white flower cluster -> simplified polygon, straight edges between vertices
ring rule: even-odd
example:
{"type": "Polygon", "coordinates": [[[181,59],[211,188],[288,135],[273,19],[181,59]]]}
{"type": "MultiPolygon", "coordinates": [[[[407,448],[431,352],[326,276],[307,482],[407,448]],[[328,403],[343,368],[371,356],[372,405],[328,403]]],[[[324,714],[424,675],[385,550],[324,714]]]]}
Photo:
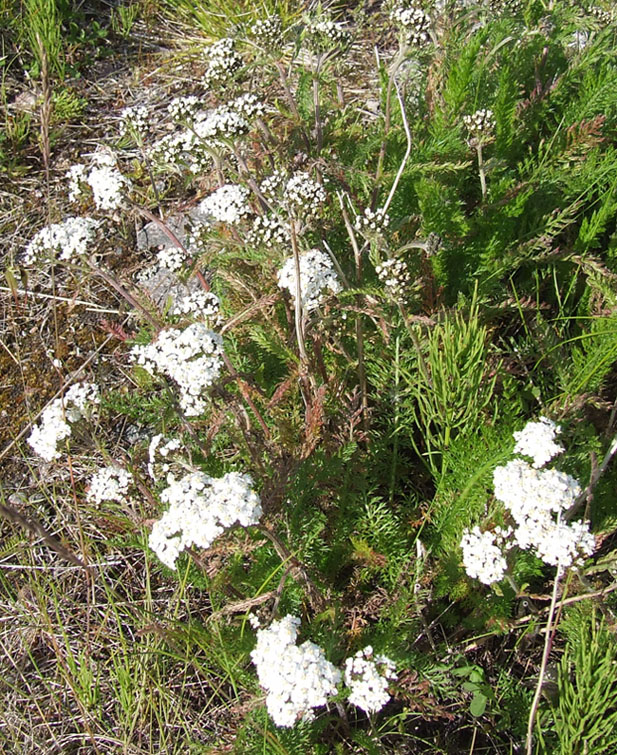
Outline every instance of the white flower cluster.
{"type": "Polygon", "coordinates": [[[611,12],[597,6],[591,6],[589,9],[589,14],[599,21],[601,23],[605,25],[611,24],[612,20],[612,16],[611,12]]]}
{"type": "Polygon", "coordinates": [[[531,550],[547,564],[566,569],[593,553],[595,541],[587,523],[576,522],[571,524],[561,521],[561,516],[571,508],[581,493],[579,482],[566,473],[556,470],[539,468],[564,449],[554,443],[554,437],[561,429],[548,419],[542,418],[537,422],[531,422],[520,432],[515,433],[515,452],[530,456],[534,459],[534,466],[520,459],[514,459],[494,470],[493,477],[495,497],[504,504],[516,525],[514,530],[481,533],[479,528],[464,533],[462,544],[464,565],[469,575],[489,584],[502,578],[505,571],[505,561],[501,555],[501,548],[515,545],[526,550],[531,550]],[[506,537],[513,536],[513,542],[505,544],[506,537]]]}
{"type": "Polygon", "coordinates": [[[186,294],[177,300],[172,308],[171,313],[175,315],[192,314],[207,318],[214,317],[218,314],[220,307],[220,302],[217,296],[210,292],[198,290],[186,294]]]}
{"type": "Polygon", "coordinates": [[[249,475],[235,472],[227,473],[221,478],[213,478],[201,472],[195,471],[178,480],[174,480],[161,494],[161,500],[169,504],[169,508],[153,526],[149,539],[149,546],[163,563],[173,570],[180,552],[190,547],[209,548],[213,541],[229,527],[239,524],[245,527],[258,523],[262,513],[260,498],[252,489],[253,481],[249,475]]]}
{"type": "Polygon", "coordinates": [[[404,298],[406,292],[409,287],[411,280],[410,274],[406,264],[402,258],[393,258],[386,260],[375,268],[378,277],[386,288],[387,293],[397,300],[404,298]]]}
{"type": "Polygon", "coordinates": [[[173,120],[181,123],[192,122],[197,112],[200,102],[198,97],[191,95],[192,96],[175,97],[169,104],[167,109],[173,120]]]}
{"type": "Polygon", "coordinates": [[[157,253],[157,257],[158,265],[171,271],[178,271],[185,265],[189,258],[184,250],[177,246],[168,246],[160,249],[157,253]]]}
{"type": "Polygon", "coordinates": [[[96,208],[102,210],[112,210],[120,208],[124,201],[124,194],[130,190],[130,181],[121,174],[117,167],[116,160],[112,152],[102,151],[93,155],[93,166],[88,170],[84,165],[76,165],[71,167],[66,175],[69,182],[69,193],[72,200],[76,199],[82,192],[85,183],[90,187],[96,208]]]}
{"type": "Polygon", "coordinates": [[[206,404],[201,395],[219,376],[222,366],[223,342],[221,336],[209,329],[201,322],[189,324],[183,331],[170,328],[162,330],[155,342],[144,346],[140,345],[134,346],[131,352],[132,357],[151,374],[159,372],[174,380],[180,388],[180,405],[187,415],[196,416],[204,411],[206,404]]]}
{"type": "Polygon", "coordinates": [[[57,449],[58,442],[69,437],[71,433],[71,425],[83,418],[88,418],[91,414],[91,405],[99,403],[100,399],[98,386],[90,383],[83,383],[72,386],[62,398],[55,399],[44,411],[41,417],[40,424],[34,427],[28,439],[28,443],[37,454],[48,462],[59,457],[60,453],[57,449]]]}
{"type": "MultiPolygon", "coordinates": [[[[299,259],[300,275],[300,287],[302,307],[308,312],[318,307],[326,295],[326,290],[336,295],[341,289],[341,285],[333,268],[333,264],[329,256],[318,249],[313,249],[300,255],[299,259]]],[[[294,256],[288,258],[278,273],[278,284],[280,288],[286,289],[295,301],[297,290],[297,280],[294,256]]]]}
{"type": "Polygon", "coordinates": [[[280,48],[282,41],[282,23],[279,16],[271,16],[265,19],[256,21],[250,29],[250,33],[256,43],[267,51],[276,50],[280,48]]]}
{"type": "Polygon", "coordinates": [[[176,454],[181,450],[181,442],[177,439],[172,439],[166,440],[162,434],[157,434],[151,438],[148,451],[148,460],[147,470],[150,477],[155,481],[165,476],[170,485],[173,481],[173,477],[169,477],[172,467],[171,462],[176,454]]]}
{"type": "Polygon", "coordinates": [[[406,7],[399,5],[392,10],[391,18],[395,23],[400,24],[402,40],[406,45],[419,47],[425,45],[430,41],[431,19],[421,8],[415,7],[406,7]]]}
{"type": "Polygon", "coordinates": [[[379,208],[374,211],[368,206],[362,214],[358,214],[354,221],[354,227],[356,231],[365,234],[382,234],[387,228],[390,222],[390,218],[383,208],[379,208]]]}
{"type": "Polygon", "coordinates": [[[350,702],[368,713],[374,713],[382,709],[390,699],[388,691],[389,680],[396,680],[395,665],[392,660],[383,655],[373,656],[373,649],[370,645],[359,651],[352,657],[345,660],[344,683],[352,690],[348,698],[350,702]]]}
{"type": "Polygon", "coordinates": [[[191,252],[195,256],[203,253],[207,250],[206,238],[210,227],[207,223],[200,221],[195,221],[187,232],[185,245],[191,252]]]}
{"type": "Polygon", "coordinates": [[[518,13],[522,10],[522,4],[521,0],[489,0],[489,9],[491,12],[499,15],[508,13],[514,15],[518,13]]]}
{"type": "Polygon", "coordinates": [[[251,209],[248,203],[248,199],[250,192],[248,188],[234,184],[226,184],[213,192],[200,203],[199,208],[201,213],[212,216],[215,221],[227,223],[232,225],[238,223],[244,218],[251,213],[251,209]]]}
{"type": "Polygon", "coordinates": [[[267,110],[265,103],[261,100],[254,93],[250,92],[237,97],[230,105],[232,110],[248,118],[261,117],[266,114],[267,110]]]}
{"type": "Polygon", "coordinates": [[[65,176],[68,183],[68,197],[71,202],[75,202],[79,196],[83,193],[83,186],[86,182],[87,174],[87,167],[82,164],[75,164],[69,168],[65,176]]]}
{"type": "Polygon", "coordinates": [[[180,133],[169,134],[154,142],[148,151],[148,155],[153,162],[174,166],[187,161],[184,159],[186,153],[190,153],[195,141],[195,136],[190,132],[184,131],[180,133]]]}
{"type": "Polygon", "coordinates": [[[480,528],[476,526],[470,531],[465,531],[461,543],[463,554],[463,562],[466,572],[470,577],[478,579],[484,584],[488,585],[502,580],[507,570],[507,563],[502,551],[507,538],[511,535],[511,530],[504,530],[498,527],[493,531],[480,532],[480,528]]]}
{"type": "Polygon", "coordinates": [[[481,109],[470,115],[463,116],[463,122],[472,137],[479,139],[483,137],[485,138],[491,136],[495,128],[496,124],[493,111],[489,109],[481,109]]]}
{"type": "Polygon", "coordinates": [[[314,716],[312,709],[325,704],[329,698],[337,693],[337,686],[341,679],[341,672],[326,659],[323,650],[313,642],[307,640],[298,647],[296,643],[300,619],[287,614],[283,619],[273,622],[268,628],[257,630],[257,643],[251,655],[261,685],[267,692],[266,704],[268,712],[277,726],[292,727],[299,717],[310,721],[314,716]]]}
{"type": "Polygon", "coordinates": [[[261,245],[271,249],[274,245],[284,245],[289,244],[290,240],[289,232],[276,216],[261,216],[257,215],[254,219],[252,227],[247,236],[247,240],[250,244],[261,245]]]}
{"type": "Polygon", "coordinates": [[[32,265],[45,253],[53,254],[59,253],[59,260],[71,261],[87,252],[89,246],[95,238],[96,229],[100,226],[100,222],[92,218],[70,216],[60,223],[50,224],[39,231],[30,241],[25,249],[22,260],[24,265],[32,265]]]}
{"type": "Polygon", "coordinates": [[[285,204],[291,216],[296,217],[301,215],[306,218],[315,218],[320,212],[322,207],[326,200],[326,194],[322,186],[305,172],[298,172],[291,177],[287,182],[285,188],[285,204]]]}
{"type": "Polygon", "coordinates": [[[223,38],[208,48],[208,57],[209,63],[205,75],[205,80],[207,84],[224,84],[238,69],[242,67],[242,60],[235,50],[235,40],[231,38],[223,38]]]}
{"type": "Polygon", "coordinates": [[[259,187],[261,193],[267,198],[275,198],[279,190],[282,188],[286,181],[286,177],[282,170],[276,170],[270,175],[263,179],[259,187]]]}
{"type": "Polygon", "coordinates": [[[312,19],[307,24],[305,28],[305,37],[309,48],[315,52],[320,53],[336,48],[346,47],[350,40],[350,34],[343,24],[329,19],[312,19]]]}
{"type": "Polygon", "coordinates": [[[139,135],[145,135],[148,130],[149,115],[147,107],[143,106],[130,106],[123,109],[120,115],[121,121],[119,131],[121,136],[128,135],[135,133],[139,135]]]}
{"type": "Polygon", "coordinates": [[[195,135],[208,145],[214,148],[219,148],[224,145],[224,141],[231,141],[249,132],[250,124],[240,111],[229,105],[222,105],[210,111],[201,111],[196,114],[194,126],[195,135]]]}
{"type": "Polygon", "coordinates": [[[123,504],[127,499],[128,490],[132,482],[132,475],[126,470],[116,465],[112,465],[101,469],[92,477],[87,495],[87,501],[93,501],[96,505],[100,505],[102,501],[115,501],[123,504]]]}
{"type": "Polygon", "coordinates": [[[545,417],[541,417],[538,422],[529,422],[522,431],[514,432],[514,437],[517,442],[514,448],[514,453],[532,457],[534,469],[542,467],[556,455],[565,451],[564,447],[554,442],[554,437],[561,432],[561,427],[545,417]]]}

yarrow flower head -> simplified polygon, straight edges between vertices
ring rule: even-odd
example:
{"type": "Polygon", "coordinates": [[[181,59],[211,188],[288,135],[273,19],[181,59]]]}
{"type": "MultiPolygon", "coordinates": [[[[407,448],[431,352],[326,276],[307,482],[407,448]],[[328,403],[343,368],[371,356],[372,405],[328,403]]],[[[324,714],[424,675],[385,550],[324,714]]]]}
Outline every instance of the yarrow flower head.
{"type": "Polygon", "coordinates": [[[161,434],[157,434],[151,438],[148,451],[148,461],[147,470],[150,477],[155,481],[165,476],[170,485],[175,479],[171,473],[176,456],[180,456],[182,445],[178,439],[167,439],[161,434]]]}
{"type": "Polygon", "coordinates": [[[571,509],[581,494],[580,483],[574,478],[560,470],[540,468],[555,455],[565,450],[553,441],[560,427],[543,416],[539,422],[529,422],[523,430],[513,434],[517,442],[514,451],[532,457],[534,465],[520,459],[513,459],[503,466],[496,467],[493,473],[494,497],[503,503],[516,526],[505,531],[498,528],[493,532],[481,532],[478,526],[464,533],[461,545],[463,552],[463,562],[468,574],[488,584],[498,581],[504,576],[507,567],[502,551],[515,545],[524,550],[531,550],[544,562],[561,570],[568,569],[593,553],[596,542],[586,522],[566,523],[561,517],[571,509]]]}
{"type": "Polygon", "coordinates": [[[534,468],[541,468],[556,455],[565,451],[564,447],[554,442],[555,436],[561,432],[561,427],[545,417],[541,417],[538,422],[529,422],[522,431],[514,432],[514,437],[517,442],[514,449],[514,453],[532,457],[534,468]]]}
{"type": "Polygon", "coordinates": [[[354,222],[354,227],[356,231],[368,236],[382,234],[388,228],[390,221],[390,217],[384,209],[380,208],[374,211],[368,206],[362,214],[357,215],[354,222]]]}
{"type": "Polygon", "coordinates": [[[276,216],[261,216],[259,215],[254,218],[252,227],[247,236],[247,241],[252,244],[264,246],[270,248],[276,245],[282,246],[288,244],[290,240],[289,231],[280,221],[276,216]]]}
{"type": "Polygon", "coordinates": [[[253,488],[253,481],[249,475],[236,472],[227,473],[221,478],[214,478],[196,470],[179,480],[174,480],[161,494],[161,500],[170,507],[153,526],[149,539],[149,546],[163,563],[173,570],[179,554],[188,547],[209,548],[213,541],[228,528],[237,524],[245,527],[257,524],[262,514],[260,498],[253,488]]]}
{"type": "Polygon", "coordinates": [[[143,106],[130,106],[123,109],[120,115],[121,120],[119,130],[121,136],[130,135],[134,133],[140,136],[144,136],[148,130],[149,113],[147,107],[143,106]]]}
{"type": "Polygon", "coordinates": [[[267,709],[275,724],[281,727],[292,727],[300,717],[305,721],[314,718],[313,709],[325,704],[329,698],[337,693],[337,686],[341,679],[341,672],[326,659],[323,650],[311,641],[306,641],[299,646],[296,645],[300,618],[288,615],[279,621],[275,621],[268,628],[257,630],[257,643],[251,655],[261,685],[267,692],[266,703],[267,709]]]}
{"type": "Polygon", "coordinates": [[[238,97],[230,103],[229,107],[234,111],[247,118],[254,118],[261,117],[266,114],[267,110],[266,104],[253,93],[249,92],[238,97]]]}
{"type": "Polygon", "coordinates": [[[372,646],[367,646],[345,661],[344,682],[352,690],[348,698],[350,702],[368,713],[374,713],[382,709],[390,699],[388,691],[389,682],[397,678],[394,661],[383,655],[374,655],[372,646]]]}
{"type": "Polygon", "coordinates": [[[387,293],[391,295],[397,301],[404,299],[411,282],[411,277],[405,261],[401,258],[394,258],[386,260],[375,268],[378,277],[386,288],[387,293]]]}
{"type": "Polygon", "coordinates": [[[346,47],[349,43],[351,35],[348,29],[341,23],[332,21],[331,19],[318,18],[316,19],[309,19],[304,30],[305,40],[309,49],[316,53],[323,53],[333,49],[346,47]]]}
{"type": "Polygon", "coordinates": [[[470,530],[464,530],[461,546],[463,553],[463,562],[466,572],[470,577],[479,579],[482,583],[489,585],[500,581],[504,578],[507,568],[507,563],[502,551],[506,538],[511,535],[511,530],[503,530],[499,527],[492,531],[481,532],[477,526],[470,530]]]}
{"type": "Polygon", "coordinates": [[[472,114],[463,116],[463,122],[467,129],[471,137],[477,140],[486,140],[492,137],[496,124],[493,111],[489,109],[480,109],[472,114]]]}
{"type": "Polygon", "coordinates": [[[223,363],[223,343],[221,335],[208,329],[204,323],[199,322],[188,325],[183,331],[169,328],[162,331],[154,342],[145,346],[137,345],[131,351],[131,355],[138,364],[152,374],[161,373],[175,381],[180,389],[180,404],[184,412],[190,416],[196,416],[204,411],[206,403],[202,396],[203,392],[218,379],[223,363]]]}
{"type": "Polygon", "coordinates": [[[191,314],[205,318],[213,318],[218,314],[220,307],[220,302],[217,296],[210,292],[198,290],[193,292],[188,293],[177,300],[171,309],[171,313],[175,315],[191,314]]]}
{"type": "Polygon", "coordinates": [[[100,402],[99,390],[97,384],[83,383],[72,386],[62,398],[55,399],[42,413],[40,424],[34,427],[28,439],[28,443],[37,454],[48,462],[59,457],[60,453],[57,449],[57,444],[71,435],[72,430],[71,425],[76,423],[80,420],[92,416],[94,406],[100,402]]]}
{"type": "Polygon", "coordinates": [[[250,126],[243,113],[227,105],[222,105],[211,111],[201,111],[196,114],[194,124],[194,130],[197,137],[208,142],[211,147],[219,149],[225,146],[225,142],[233,142],[239,137],[248,133],[250,126]]]}
{"type": "MultiPolygon", "coordinates": [[[[333,268],[333,264],[329,256],[318,249],[313,249],[299,256],[300,268],[300,287],[302,306],[307,311],[315,310],[325,298],[327,290],[334,295],[341,290],[341,285],[333,268]]],[[[297,290],[297,277],[294,257],[290,257],[286,261],[278,274],[278,284],[280,288],[286,289],[295,301],[297,290]]]]}
{"type": "Polygon", "coordinates": [[[132,483],[132,475],[126,470],[116,465],[112,465],[101,469],[92,477],[87,495],[87,501],[93,501],[97,506],[103,501],[115,501],[121,503],[126,502],[129,488],[132,483]]]}
{"type": "Polygon", "coordinates": [[[26,247],[22,260],[24,265],[31,265],[38,261],[44,254],[58,254],[59,260],[74,261],[79,257],[86,254],[96,237],[96,231],[100,224],[100,222],[90,217],[67,217],[63,222],[49,225],[40,230],[31,240],[26,247]]]}
{"type": "Polygon", "coordinates": [[[87,185],[91,190],[96,208],[100,210],[114,210],[120,208],[124,203],[124,195],[130,191],[131,185],[129,180],[119,172],[115,156],[109,151],[101,151],[94,154],[92,158],[93,165],[90,169],[81,165],[72,166],[66,174],[69,184],[69,191],[71,199],[75,199],[82,193],[83,187],[87,185]]]}
{"type": "Polygon", "coordinates": [[[309,219],[318,216],[322,207],[326,200],[326,194],[322,186],[305,172],[298,172],[291,177],[287,182],[285,186],[284,197],[284,201],[290,215],[294,217],[300,217],[309,219]]]}
{"type": "Polygon", "coordinates": [[[207,84],[224,84],[242,67],[243,63],[241,58],[235,50],[235,40],[231,38],[223,38],[208,48],[208,67],[205,74],[205,80],[207,84]]]}
{"type": "Polygon", "coordinates": [[[282,22],[279,16],[274,15],[265,19],[256,21],[250,29],[250,33],[257,45],[263,48],[266,52],[279,50],[282,44],[282,22]]]}
{"type": "Polygon", "coordinates": [[[424,12],[421,8],[413,6],[409,7],[402,5],[396,5],[391,13],[391,18],[400,28],[400,36],[403,43],[411,47],[422,47],[431,41],[430,33],[432,22],[430,16],[424,12]]]}
{"type": "Polygon", "coordinates": [[[184,123],[192,123],[199,108],[200,100],[197,96],[191,95],[192,96],[176,97],[168,104],[167,109],[172,119],[177,122],[184,123]]]}
{"type": "Polygon", "coordinates": [[[199,208],[200,212],[213,217],[215,221],[227,223],[231,225],[237,224],[244,218],[251,213],[251,209],[248,203],[248,199],[250,192],[248,188],[239,185],[231,184],[226,184],[215,191],[207,197],[200,203],[199,208]]]}

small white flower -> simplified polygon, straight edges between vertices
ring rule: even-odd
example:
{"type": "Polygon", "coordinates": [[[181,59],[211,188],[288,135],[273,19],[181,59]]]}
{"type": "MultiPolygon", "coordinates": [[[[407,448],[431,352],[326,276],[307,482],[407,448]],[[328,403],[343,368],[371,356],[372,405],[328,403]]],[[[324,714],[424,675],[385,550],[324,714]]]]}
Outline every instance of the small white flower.
{"type": "Polygon", "coordinates": [[[265,19],[256,21],[250,29],[250,33],[254,38],[256,43],[267,51],[276,50],[280,48],[282,41],[282,23],[279,16],[271,16],[265,19]]]}
{"type": "Polygon", "coordinates": [[[204,411],[206,403],[202,396],[203,392],[218,379],[223,363],[223,341],[220,335],[208,329],[204,323],[198,322],[187,326],[183,331],[170,328],[162,330],[154,342],[145,346],[137,345],[131,351],[132,358],[151,374],[162,373],[176,382],[180,390],[180,405],[188,416],[197,416],[204,411]]]}
{"type": "Polygon", "coordinates": [[[368,646],[359,651],[352,657],[345,660],[344,683],[352,690],[348,698],[350,702],[368,713],[374,713],[382,709],[390,699],[388,691],[389,681],[397,678],[394,661],[383,655],[373,656],[372,646],[368,646]]]}
{"type": "Polygon", "coordinates": [[[242,66],[242,60],[235,50],[235,40],[230,38],[223,38],[208,48],[208,59],[209,63],[205,75],[205,80],[207,84],[225,84],[242,66]]]}
{"type": "Polygon", "coordinates": [[[207,318],[216,316],[220,308],[220,303],[218,298],[214,293],[203,291],[197,291],[187,294],[178,299],[172,308],[171,313],[176,315],[187,314],[192,314],[207,318]]]}
{"type": "Polygon", "coordinates": [[[247,527],[258,523],[262,513],[260,498],[252,488],[253,482],[249,475],[235,472],[226,473],[222,478],[213,478],[201,472],[193,472],[178,480],[173,480],[161,494],[161,500],[169,504],[169,508],[153,526],[149,539],[149,545],[161,561],[170,568],[175,569],[175,562],[182,551],[188,547],[209,548],[213,541],[228,528],[236,524],[247,527]]]}
{"type": "Polygon", "coordinates": [[[79,257],[86,254],[95,238],[96,229],[100,226],[100,222],[92,218],[86,217],[71,217],[66,218],[63,222],[49,225],[40,230],[31,240],[25,249],[22,261],[24,265],[31,265],[38,261],[41,256],[46,253],[53,254],[58,253],[59,260],[74,261],[79,257]]]}
{"type": "Polygon", "coordinates": [[[291,216],[305,218],[309,219],[317,216],[326,200],[326,194],[322,186],[305,172],[300,172],[293,175],[286,183],[284,196],[285,204],[291,216]]]}
{"type": "Polygon", "coordinates": [[[124,194],[130,189],[130,182],[118,170],[114,156],[106,152],[100,152],[95,154],[93,158],[94,166],[90,170],[86,179],[92,190],[95,206],[102,210],[112,210],[120,208],[124,202],[124,194]]]}
{"type": "Polygon", "coordinates": [[[148,130],[149,116],[148,109],[144,106],[131,106],[123,109],[121,113],[120,135],[125,135],[134,132],[142,136],[146,134],[148,130]]]}
{"type": "Polygon", "coordinates": [[[251,655],[261,686],[267,691],[266,706],[275,724],[281,727],[293,727],[299,717],[312,721],[314,708],[325,704],[330,697],[336,694],[342,674],[326,659],[322,648],[307,640],[301,646],[296,645],[300,619],[288,614],[282,620],[273,622],[268,628],[257,630],[257,644],[251,655]]]}
{"type": "Polygon", "coordinates": [[[534,468],[541,468],[556,455],[562,453],[565,449],[554,441],[555,436],[561,432],[561,427],[545,417],[541,417],[538,422],[530,422],[520,431],[513,433],[514,437],[517,442],[514,449],[514,453],[532,457],[534,468]]]}
{"type": "Polygon", "coordinates": [[[502,550],[506,540],[511,534],[510,530],[505,531],[498,528],[493,532],[481,532],[477,526],[470,530],[465,530],[461,542],[461,546],[463,553],[463,562],[466,572],[470,577],[479,579],[483,583],[489,585],[502,580],[507,570],[507,563],[502,550]]]}
{"type": "Polygon", "coordinates": [[[132,482],[132,476],[128,471],[118,466],[109,466],[101,469],[92,477],[87,495],[87,501],[93,501],[97,506],[103,501],[115,501],[123,504],[127,499],[128,490],[132,482]]]}
{"type": "Polygon", "coordinates": [[[250,192],[247,188],[239,185],[226,184],[215,191],[203,200],[199,206],[199,210],[204,214],[212,216],[216,221],[231,224],[231,225],[239,223],[242,219],[251,213],[251,209],[248,203],[248,199],[250,192]]]}
{"type": "Polygon", "coordinates": [[[84,418],[89,418],[92,413],[92,405],[97,405],[100,401],[99,389],[95,384],[83,383],[72,386],[62,398],[55,399],[42,413],[40,423],[34,427],[28,439],[28,443],[37,454],[48,462],[59,457],[60,453],[57,449],[57,444],[71,435],[71,425],[84,418]]]}
{"type": "Polygon", "coordinates": [[[463,122],[472,137],[479,139],[484,139],[490,137],[494,130],[496,125],[493,111],[489,109],[481,109],[470,115],[463,116],[463,122]]]}
{"type": "MultiPolygon", "coordinates": [[[[300,267],[300,288],[302,305],[306,311],[310,311],[318,307],[326,296],[326,291],[336,294],[342,289],[330,258],[327,254],[317,249],[313,249],[300,255],[299,259],[300,267]]],[[[297,290],[297,281],[295,261],[293,256],[286,260],[278,275],[278,284],[280,288],[286,289],[295,301],[297,290]]]]}

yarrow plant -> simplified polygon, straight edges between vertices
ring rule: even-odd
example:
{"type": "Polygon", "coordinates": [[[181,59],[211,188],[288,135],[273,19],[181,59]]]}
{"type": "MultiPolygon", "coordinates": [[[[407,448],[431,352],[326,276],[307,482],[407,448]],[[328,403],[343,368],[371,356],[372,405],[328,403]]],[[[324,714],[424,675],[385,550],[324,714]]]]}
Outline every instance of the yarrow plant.
{"type": "Polygon", "coordinates": [[[221,336],[208,328],[201,322],[189,324],[183,331],[170,328],[161,331],[155,341],[145,346],[141,345],[134,346],[131,352],[133,359],[151,374],[158,372],[168,376],[177,384],[180,390],[180,405],[188,416],[196,416],[204,411],[206,404],[202,393],[218,379],[223,363],[223,342],[221,336]]]}
{"type": "Polygon", "coordinates": [[[257,644],[251,655],[261,686],[267,691],[266,704],[269,713],[276,725],[282,727],[292,727],[298,719],[311,720],[314,716],[313,709],[326,704],[327,700],[337,693],[337,686],[341,679],[341,672],[325,658],[323,650],[313,642],[307,640],[299,646],[296,645],[300,619],[288,614],[283,619],[273,622],[268,628],[257,630],[257,644]]]}
{"type": "Polygon", "coordinates": [[[51,461],[60,457],[60,452],[57,448],[59,442],[70,437],[72,430],[72,425],[93,415],[93,408],[100,403],[100,393],[97,385],[89,383],[83,383],[72,386],[62,398],[55,399],[43,412],[39,425],[34,427],[28,439],[28,443],[37,454],[47,461],[51,461]]]}
{"type": "MultiPolygon", "coordinates": [[[[318,249],[313,249],[299,256],[301,301],[304,309],[309,312],[315,309],[322,303],[328,292],[335,294],[342,290],[331,259],[327,254],[318,249]]],[[[294,257],[289,257],[278,273],[278,283],[279,287],[287,290],[294,301],[297,293],[297,283],[296,266],[294,257]]]]}
{"type": "Polygon", "coordinates": [[[27,245],[22,258],[22,263],[28,266],[36,264],[45,254],[58,255],[59,260],[73,262],[90,251],[96,236],[96,232],[101,223],[93,218],[70,216],[60,223],[50,224],[39,231],[27,245]]]}
{"type": "Polygon", "coordinates": [[[124,205],[126,195],[131,189],[130,181],[118,170],[116,158],[112,152],[106,150],[95,153],[92,157],[92,167],[88,168],[80,164],[71,167],[67,173],[67,178],[69,182],[69,192],[72,199],[78,198],[86,185],[90,188],[96,208],[100,210],[116,210],[124,205]]]}
{"type": "Polygon", "coordinates": [[[348,701],[368,713],[376,713],[384,707],[391,697],[388,691],[389,683],[397,679],[394,661],[383,655],[374,655],[372,646],[367,646],[345,661],[344,681],[351,691],[348,701]]]}
{"type": "Polygon", "coordinates": [[[223,38],[208,48],[208,67],[205,74],[205,82],[210,85],[215,84],[224,84],[242,67],[243,63],[241,58],[235,50],[235,40],[232,38],[223,38]]]}
{"type": "Polygon", "coordinates": [[[203,214],[211,216],[216,221],[233,225],[238,223],[252,212],[248,202],[250,191],[246,187],[238,185],[226,184],[213,192],[200,203],[199,209],[203,214]]]}
{"type": "Polygon", "coordinates": [[[177,480],[172,480],[170,484],[161,494],[161,502],[169,504],[169,508],[153,526],[149,539],[149,546],[165,565],[173,570],[181,551],[194,546],[206,549],[228,528],[238,524],[247,527],[258,523],[262,514],[260,497],[253,489],[253,481],[249,475],[236,472],[227,473],[221,478],[214,478],[196,470],[177,480]]]}
{"type": "Polygon", "coordinates": [[[322,207],[326,200],[326,194],[322,186],[305,172],[300,172],[293,175],[287,182],[285,186],[284,197],[285,206],[292,217],[312,218],[316,217],[320,214],[322,207]]]}
{"type": "Polygon", "coordinates": [[[112,465],[101,469],[92,477],[87,495],[87,500],[93,502],[97,505],[100,505],[102,501],[114,501],[120,503],[125,503],[128,497],[128,492],[133,480],[132,475],[125,469],[116,465],[112,465]]]}
{"type": "Polygon", "coordinates": [[[586,523],[576,522],[569,524],[561,519],[572,507],[582,492],[578,481],[566,473],[556,470],[539,468],[564,449],[553,441],[560,428],[551,421],[543,417],[537,422],[529,422],[522,431],[515,433],[515,452],[534,457],[534,466],[520,459],[514,459],[494,470],[493,480],[496,499],[502,502],[517,526],[503,530],[498,528],[493,532],[481,532],[479,527],[464,532],[461,544],[464,565],[468,574],[487,584],[500,581],[506,573],[507,565],[503,553],[515,545],[522,549],[533,551],[544,562],[563,570],[580,563],[582,558],[590,556],[595,548],[595,540],[586,523]]]}

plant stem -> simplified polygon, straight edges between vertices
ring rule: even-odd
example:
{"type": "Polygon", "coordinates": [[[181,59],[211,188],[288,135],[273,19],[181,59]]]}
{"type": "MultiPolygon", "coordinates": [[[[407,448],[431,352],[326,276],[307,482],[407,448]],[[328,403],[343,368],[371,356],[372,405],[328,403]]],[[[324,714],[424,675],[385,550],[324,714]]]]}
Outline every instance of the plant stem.
{"type": "Polygon", "coordinates": [[[481,143],[477,143],[476,147],[478,162],[478,167],[481,186],[482,196],[485,200],[487,191],[485,171],[484,164],[483,160],[482,147],[481,143]]]}
{"type": "Polygon", "coordinates": [[[533,731],[538,707],[548,660],[552,644],[553,635],[552,632],[552,624],[556,606],[558,587],[562,572],[560,563],[558,563],[553,589],[546,629],[544,648],[538,681],[529,716],[526,741],[526,755],[532,755],[533,743],[533,731]]]}
{"type": "Polygon", "coordinates": [[[318,157],[321,150],[323,141],[323,128],[321,118],[319,92],[319,76],[321,64],[321,55],[318,55],[313,78],[313,100],[314,106],[315,128],[316,138],[317,142],[316,147],[316,153],[318,157]]]}

